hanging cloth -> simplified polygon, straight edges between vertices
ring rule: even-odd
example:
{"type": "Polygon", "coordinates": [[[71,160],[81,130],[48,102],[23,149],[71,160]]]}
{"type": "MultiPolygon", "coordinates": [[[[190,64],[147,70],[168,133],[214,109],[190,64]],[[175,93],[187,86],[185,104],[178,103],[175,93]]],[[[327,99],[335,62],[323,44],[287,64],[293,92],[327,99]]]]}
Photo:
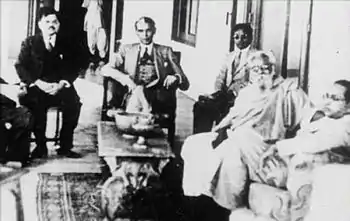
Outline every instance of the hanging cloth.
{"type": "Polygon", "coordinates": [[[84,29],[87,33],[87,38],[89,50],[92,55],[96,54],[96,50],[98,50],[99,55],[102,59],[106,56],[108,48],[108,44],[106,32],[104,25],[102,13],[103,13],[102,8],[102,0],[84,0],[82,7],[87,7],[87,12],[85,16],[84,25],[84,29]]]}

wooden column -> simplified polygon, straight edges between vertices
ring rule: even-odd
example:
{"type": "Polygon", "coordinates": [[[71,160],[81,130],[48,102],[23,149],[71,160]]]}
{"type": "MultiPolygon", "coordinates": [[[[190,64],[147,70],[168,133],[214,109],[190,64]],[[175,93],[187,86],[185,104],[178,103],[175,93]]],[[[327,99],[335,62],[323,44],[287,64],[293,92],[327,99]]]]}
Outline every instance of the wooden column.
{"type": "Polygon", "coordinates": [[[111,23],[110,40],[110,44],[109,57],[113,56],[112,55],[115,51],[115,43],[116,31],[116,27],[117,9],[117,0],[113,0],[112,5],[111,23]]]}

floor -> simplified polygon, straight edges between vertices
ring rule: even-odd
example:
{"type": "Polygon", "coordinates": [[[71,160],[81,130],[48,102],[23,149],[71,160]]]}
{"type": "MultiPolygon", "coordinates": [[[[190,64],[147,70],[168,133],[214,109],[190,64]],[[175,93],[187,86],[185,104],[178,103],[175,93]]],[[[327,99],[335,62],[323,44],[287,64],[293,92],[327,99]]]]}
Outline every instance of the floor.
{"type": "MultiPolygon", "coordinates": [[[[80,159],[72,159],[57,157],[55,151],[56,147],[51,143],[48,144],[49,152],[49,158],[44,160],[37,160],[33,162],[26,168],[29,172],[21,177],[21,182],[25,183],[24,190],[27,199],[23,203],[30,205],[35,205],[35,201],[34,190],[38,173],[100,173],[101,171],[99,158],[97,154],[97,128],[96,124],[100,119],[100,115],[103,93],[103,89],[101,85],[101,78],[94,73],[90,73],[83,78],[78,78],[75,83],[75,86],[83,104],[78,126],[75,131],[74,144],[73,150],[83,155],[80,159]]],[[[181,185],[182,163],[181,159],[177,158],[168,164],[164,171],[163,177],[171,192],[173,202],[177,209],[173,211],[177,216],[176,220],[218,220],[218,214],[227,214],[222,209],[217,207],[208,197],[190,198],[183,198],[181,194],[182,190],[181,185]],[[203,211],[203,207],[210,209],[208,210],[203,211]]],[[[178,103],[176,125],[175,152],[179,153],[183,140],[192,133],[192,108],[194,101],[179,91],[178,96],[178,103]]],[[[48,119],[47,132],[48,137],[53,135],[55,125],[54,114],[49,113],[48,119]]],[[[25,209],[24,213],[26,217],[33,217],[34,213],[31,209],[25,209]]],[[[35,147],[33,143],[32,148],[35,147]]]]}

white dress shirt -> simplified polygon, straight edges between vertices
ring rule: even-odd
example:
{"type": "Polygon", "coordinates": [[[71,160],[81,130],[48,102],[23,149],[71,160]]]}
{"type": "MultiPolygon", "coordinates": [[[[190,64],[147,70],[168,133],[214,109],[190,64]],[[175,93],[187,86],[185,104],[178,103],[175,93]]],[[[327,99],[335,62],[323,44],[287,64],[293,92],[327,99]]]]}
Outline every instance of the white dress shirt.
{"type": "Polygon", "coordinates": [[[153,41],[151,44],[147,45],[141,43],[140,46],[140,50],[139,48],[140,52],[141,57],[144,53],[147,47],[147,51],[148,55],[152,55],[153,43],[153,41]]]}
{"type": "Polygon", "coordinates": [[[240,53],[241,53],[239,61],[239,65],[242,61],[245,62],[247,60],[248,54],[249,51],[251,46],[249,44],[249,46],[243,49],[239,49],[237,46],[234,51],[235,51],[236,56],[240,53]]]}

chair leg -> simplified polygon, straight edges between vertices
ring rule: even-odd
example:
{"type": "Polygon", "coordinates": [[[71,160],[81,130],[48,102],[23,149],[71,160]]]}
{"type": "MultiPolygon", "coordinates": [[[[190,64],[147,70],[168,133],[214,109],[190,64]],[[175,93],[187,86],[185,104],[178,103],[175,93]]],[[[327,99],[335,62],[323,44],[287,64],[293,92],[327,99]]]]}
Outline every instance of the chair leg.
{"type": "Polygon", "coordinates": [[[171,122],[173,123],[170,123],[167,129],[168,129],[168,141],[171,147],[173,148],[174,144],[175,134],[176,127],[175,129],[175,122],[171,122]]]}
{"type": "Polygon", "coordinates": [[[60,111],[61,110],[57,109],[56,114],[56,124],[55,135],[54,137],[55,143],[54,143],[56,147],[59,143],[59,131],[60,127],[59,129],[60,123],[60,111]]]}

